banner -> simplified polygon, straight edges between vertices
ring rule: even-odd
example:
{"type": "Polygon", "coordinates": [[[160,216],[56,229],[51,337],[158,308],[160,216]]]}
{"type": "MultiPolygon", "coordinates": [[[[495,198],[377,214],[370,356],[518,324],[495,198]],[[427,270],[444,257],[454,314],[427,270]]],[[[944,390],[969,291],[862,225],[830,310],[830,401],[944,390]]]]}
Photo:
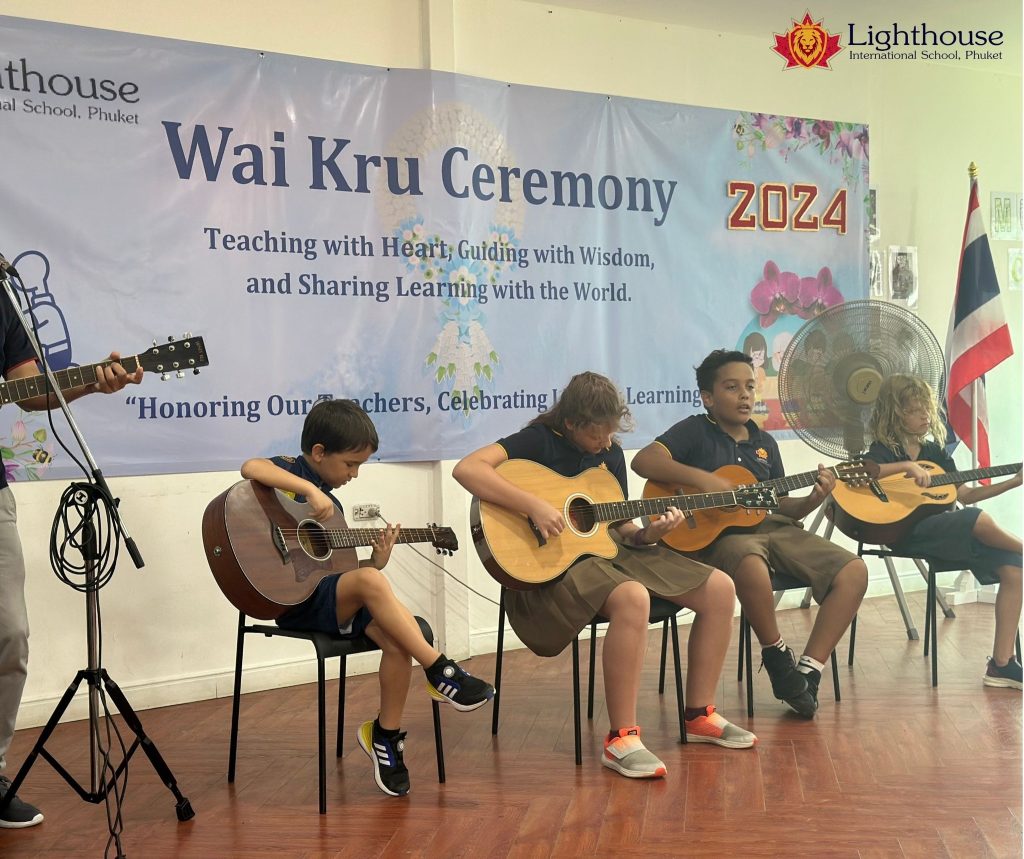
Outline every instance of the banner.
{"type": "MultiPolygon", "coordinates": [[[[0,17],[0,126],[3,149],[1,249],[21,272],[56,366],[92,363],[114,348],[133,355],[155,338],[202,335],[211,363],[200,375],[160,383],[151,376],[114,397],[91,397],[76,403],[97,458],[110,475],[232,469],[249,456],[295,453],[303,415],[319,397],[358,399],[379,428],[383,461],[452,459],[521,427],[547,407],[573,373],[589,369],[611,376],[625,392],[638,427],[624,442],[635,448],[701,407],[692,369],[712,348],[742,348],[756,360],[760,390],[757,420],[782,430],[775,385],[779,357],[802,322],[834,303],[867,296],[868,130],[861,124],[703,108],[514,85],[446,73],[369,67],[0,17]]],[[[66,455],[55,451],[43,417],[7,408],[0,430],[14,479],[66,474],[66,455]]]]}

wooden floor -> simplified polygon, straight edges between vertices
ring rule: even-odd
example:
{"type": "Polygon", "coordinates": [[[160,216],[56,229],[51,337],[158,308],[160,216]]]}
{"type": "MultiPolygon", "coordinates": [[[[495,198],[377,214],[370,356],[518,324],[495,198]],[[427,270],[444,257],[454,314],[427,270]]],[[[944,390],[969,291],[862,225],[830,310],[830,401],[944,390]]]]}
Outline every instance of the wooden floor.
{"type": "MultiPolygon", "coordinates": [[[[123,841],[128,857],[367,857],[386,856],[473,857],[622,856],[1021,857],[1022,753],[1020,692],[982,687],[980,676],[991,645],[992,606],[975,604],[958,607],[958,619],[940,619],[940,687],[933,691],[920,642],[908,642],[892,597],[867,600],[861,610],[855,667],[846,667],[846,642],[841,645],[842,702],[835,704],[826,671],[818,717],[811,723],[795,717],[772,698],[765,674],[756,676],[757,715],[748,723],[732,645],[722,683],[721,709],[729,718],[756,731],[760,741],[753,751],[677,744],[674,697],[657,695],[658,632],[652,632],[640,704],[646,743],[668,764],[668,778],[654,782],[624,779],[599,765],[600,738],[607,727],[603,710],[585,727],[583,767],[573,766],[569,656],[543,660],[523,650],[507,654],[501,733],[492,738],[490,706],[469,715],[443,710],[448,782],[437,784],[427,699],[416,682],[408,710],[406,760],[414,782],[410,796],[398,800],[379,793],[352,733],[360,721],[375,715],[376,675],[350,678],[346,745],[342,759],[328,762],[328,815],[317,815],[314,685],[244,696],[237,782],[226,784],[230,698],[142,712],[142,721],[198,813],[191,822],[177,823],[172,797],[141,752],[130,763],[123,841]]],[[[107,836],[104,808],[84,802],[40,759],[21,793],[44,810],[46,821],[33,830],[0,830],[0,855],[6,858],[102,856],[107,836]]],[[[84,722],[59,727],[48,749],[84,779],[89,758],[84,722]]],[[[814,610],[780,612],[783,635],[798,649],[805,639],[814,610]]],[[[12,776],[39,733],[29,729],[16,736],[7,774],[12,776]]],[[[491,677],[495,659],[488,655],[466,663],[476,675],[491,677]]],[[[916,618],[923,617],[923,599],[910,597],[916,618]]]]}

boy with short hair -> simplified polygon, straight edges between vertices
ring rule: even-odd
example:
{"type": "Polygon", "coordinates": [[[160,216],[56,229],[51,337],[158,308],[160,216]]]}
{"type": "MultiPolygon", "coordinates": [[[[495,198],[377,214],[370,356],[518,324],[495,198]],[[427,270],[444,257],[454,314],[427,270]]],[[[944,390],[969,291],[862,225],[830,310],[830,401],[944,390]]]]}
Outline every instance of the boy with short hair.
{"type": "MultiPolygon", "coordinates": [[[[867,586],[867,567],[858,556],[821,537],[804,531],[799,520],[818,507],[833,490],[835,477],[821,465],[813,491],[805,498],[782,497],[778,513],[767,516],[757,527],[722,534],[697,555],[702,561],[720,568],[732,577],[745,614],[762,647],[762,660],[772,682],[773,694],[805,718],[813,718],[818,707],[817,694],[823,666],[858,610],[867,586]],[[777,625],[770,573],[773,568],[809,584],[820,607],[803,655],[799,659],[785,643],[777,625]]],[[[717,350],[708,355],[697,369],[697,382],[707,412],[681,420],[635,456],[631,468],[642,477],[672,486],[691,485],[703,493],[732,490],[732,484],[712,472],[725,465],[739,464],[750,471],[758,482],[786,475],[776,441],[752,420],[757,385],[751,358],[740,351],[717,350]]]]}
{"type": "MultiPolygon", "coordinates": [[[[275,622],[283,628],[321,631],[354,638],[365,634],[380,647],[382,654],[379,672],[380,710],[377,719],[361,724],[357,737],[360,746],[373,762],[375,782],[382,791],[395,797],[409,792],[409,775],[403,759],[405,733],[399,730],[411,675],[411,657],[423,666],[430,696],[461,711],[475,710],[493,697],[493,686],[473,676],[426,642],[412,614],[396,597],[381,569],[387,565],[401,525],[388,526],[373,544],[372,555],[354,570],[325,577],[307,599],[283,613],[275,622]]],[[[242,476],[292,495],[297,502],[309,504],[314,519],[324,521],[343,508],[331,492],[358,476],[359,467],[379,448],[378,434],[368,415],[352,400],[321,400],[310,409],[303,426],[300,457],[251,458],[241,466],[242,476]]]]}

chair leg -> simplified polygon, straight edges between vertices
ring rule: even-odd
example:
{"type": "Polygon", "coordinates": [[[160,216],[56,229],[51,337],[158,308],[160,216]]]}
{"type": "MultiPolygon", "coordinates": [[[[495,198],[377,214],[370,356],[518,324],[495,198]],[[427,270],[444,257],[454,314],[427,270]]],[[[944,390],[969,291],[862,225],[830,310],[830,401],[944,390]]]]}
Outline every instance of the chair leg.
{"type": "Polygon", "coordinates": [[[595,675],[596,667],[596,637],[597,623],[592,621],[590,628],[589,664],[588,673],[588,694],[587,717],[588,721],[593,719],[595,675]]]}
{"type": "MultiPolygon", "coordinates": [[[[680,732],[680,742],[684,744],[688,743],[685,726],[685,704],[683,688],[677,621],[674,614],[665,622],[671,624],[671,630],[674,658],[674,667],[678,716],[680,732]]],[[[662,673],[664,675],[664,663],[662,673]]]]}
{"type": "Polygon", "coordinates": [[[667,645],[667,641],[669,633],[669,619],[663,622],[660,664],[659,683],[658,692],[660,696],[664,694],[666,668],[667,645]]]}
{"type": "Polygon", "coordinates": [[[928,590],[928,600],[930,612],[930,622],[931,642],[932,648],[931,652],[932,684],[933,688],[937,686],[938,682],[937,671],[937,621],[936,598],[937,587],[936,574],[929,563],[928,590]]]}
{"type": "Polygon", "coordinates": [[[446,782],[443,743],[441,726],[439,705],[437,701],[432,701],[432,712],[438,775],[438,781],[442,784],[446,782]]]}
{"type": "Polygon", "coordinates": [[[325,668],[324,659],[318,657],[318,758],[319,780],[319,814],[326,814],[326,763],[325,759],[326,739],[326,730],[325,726],[326,716],[325,693],[325,668]]]}
{"type": "Polygon", "coordinates": [[[753,696],[752,645],[751,641],[752,635],[752,630],[744,617],[742,622],[745,628],[745,633],[744,648],[746,664],[746,677],[747,707],[748,717],[753,717],[754,713],[753,696]]]}
{"type": "Polygon", "coordinates": [[[834,649],[831,654],[831,665],[833,678],[834,694],[834,699],[837,703],[841,701],[840,688],[840,682],[838,672],[836,653],[834,649]]]}
{"type": "Polygon", "coordinates": [[[1022,662],[1021,661],[1021,637],[1018,629],[1016,636],[1016,654],[1018,663],[1022,662]]]}
{"type": "Polygon", "coordinates": [[[493,736],[498,733],[503,651],[503,644],[505,621],[505,590],[503,586],[500,591],[497,640],[496,661],[494,683],[495,693],[492,702],[492,724],[491,731],[493,736]]]}
{"type": "Polygon", "coordinates": [[[855,643],[857,624],[857,615],[855,615],[851,623],[850,632],[848,654],[848,666],[853,666],[854,662],[855,643]]]}
{"type": "Polygon", "coordinates": [[[744,653],[744,649],[746,630],[743,613],[741,608],[739,627],[738,642],[737,673],[737,682],[741,682],[743,679],[744,653]]]}
{"type": "Polygon", "coordinates": [[[578,637],[574,637],[572,644],[572,668],[574,723],[575,757],[576,766],[582,766],[582,754],[580,688],[579,655],[579,646],[578,637]]]}
{"type": "Polygon", "coordinates": [[[340,661],[337,727],[336,748],[336,757],[340,758],[342,755],[342,747],[344,730],[345,714],[346,686],[347,660],[347,655],[340,655],[340,661]]]}
{"type": "Polygon", "coordinates": [[[229,754],[229,761],[227,781],[233,784],[235,776],[240,700],[241,675],[243,659],[245,616],[240,611],[237,631],[236,654],[231,727],[229,754]]]}

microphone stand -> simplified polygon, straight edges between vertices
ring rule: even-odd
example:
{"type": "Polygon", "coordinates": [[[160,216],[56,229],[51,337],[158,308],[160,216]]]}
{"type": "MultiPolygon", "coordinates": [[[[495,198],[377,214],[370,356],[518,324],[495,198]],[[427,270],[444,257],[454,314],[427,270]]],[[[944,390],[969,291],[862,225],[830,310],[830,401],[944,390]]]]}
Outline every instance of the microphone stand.
{"type": "MultiPolygon", "coordinates": [[[[152,741],[146,734],[136,713],[121,690],[100,664],[101,638],[97,576],[98,547],[96,530],[92,524],[96,506],[93,493],[78,489],[74,499],[84,504],[82,552],[84,563],[88,668],[79,671],[59,702],[0,803],[0,812],[4,811],[39,756],[43,757],[85,801],[97,804],[116,792],[116,781],[126,769],[133,754],[141,746],[161,780],[174,796],[178,821],[190,820],[195,814],[189,801],[178,789],[175,777],[152,741]],[[86,790],[44,747],[83,681],[88,684],[88,701],[90,749],[90,790],[86,790]],[[104,781],[104,763],[100,756],[100,706],[101,684],[135,737],[109,781],[104,781]]],[[[0,256],[0,283],[37,356],[40,365],[49,382],[42,394],[53,393],[88,464],[92,480],[99,492],[112,502],[108,505],[116,538],[124,537],[126,548],[137,568],[145,566],[142,556],[120,517],[118,507],[53,375],[27,316],[31,309],[23,313],[13,291],[8,272],[16,273],[0,256]]]]}

